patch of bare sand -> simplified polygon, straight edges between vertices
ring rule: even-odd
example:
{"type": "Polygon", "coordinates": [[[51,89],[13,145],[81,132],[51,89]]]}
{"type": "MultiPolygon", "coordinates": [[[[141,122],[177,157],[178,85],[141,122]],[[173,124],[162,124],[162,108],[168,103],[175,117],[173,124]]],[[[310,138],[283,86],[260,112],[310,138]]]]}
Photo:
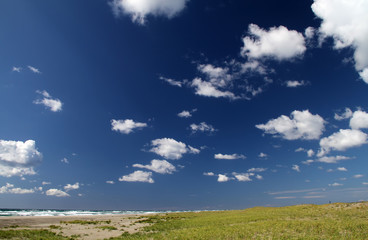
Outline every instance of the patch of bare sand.
{"type": "Polygon", "coordinates": [[[78,239],[91,240],[104,239],[119,236],[125,232],[134,233],[140,231],[143,227],[149,225],[145,223],[139,223],[147,214],[142,215],[108,215],[86,216],[67,216],[27,217],[0,217],[0,228],[2,229],[14,226],[19,226],[15,229],[46,229],[65,236],[69,236],[78,237],[78,239]]]}

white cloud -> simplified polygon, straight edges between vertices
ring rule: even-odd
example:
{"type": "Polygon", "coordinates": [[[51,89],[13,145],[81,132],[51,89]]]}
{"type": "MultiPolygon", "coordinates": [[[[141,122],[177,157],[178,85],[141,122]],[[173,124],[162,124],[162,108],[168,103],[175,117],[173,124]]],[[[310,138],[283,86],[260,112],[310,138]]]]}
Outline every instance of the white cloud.
{"type": "Polygon", "coordinates": [[[350,127],[353,129],[357,129],[368,128],[368,113],[365,112],[360,110],[358,110],[354,112],[351,119],[350,120],[350,127]]]}
{"type": "Polygon", "coordinates": [[[267,170],[267,168],[251,168],[246,171],[248,172],[263,172],[267,170]]]}
{"type": "Polygon", "coordinates": [[[221,174],[218,175],[218,180],[216,181],[221,182],[226,182],[232,179],[230,179],[230,178],[225,175],[221,174]]]}
{"type": "Polygon", "coordinates": [[[367,139],[368,135],[359,130],[345,129],[341,129],[337,132],[328,137],[322,138],[320,141],[320,146],[321,148],[318,154],[318,156],[322,156],[328,153],[332,150],[343,151],[349,148],[356,147],[358,147],[362,145],[367,143],[367,139]]]}
{"type": "Polygon", "coordinates": [[[173,86],[181,87],[183,86],[183,82],[177,81],[173,79],[160,76],[160,79],[168,83],[173,86]]]}
{"type": "Polygon", "coordinates": [[[33,72],[34,73],[41,74],[41,71],[40,73],[39,69],[36,68],[31,66],[27,66],[29,70],[33,72]]]}
{"type": "Polygon", "coordinates": [[[197,110],[198,109],[193,109],[190,111],[184,110],[176,115],[182,118],[188,118],[192,117],[192,113],[196,112],[197,110]]]}
{"type": "Polygon", "coordinates": [[[288,140],[305,139],[309,140],[314,139],[319,139],[319,138],[324,130],[324,126],[325,122],[322,117],[318,115],[314,115],[309,112],[309,110],[299,111],[296,110],[291,113],[291,118],[283,115],[276,119],[269,120],[266,124],[260,124],[255,126],[269,134],[279,134],[283,138],[288,140]]]}
{"type": "Polygon", "coordinates": [[[301,163],[306,165],[310,165],[312,163],[316,161],[310,159],[309,160],[303,161],[301,163]]]}
{"type": "Polygon", "coordinates": [[[70,185],[72,184],[66,184],[68,185],[64,186],[64,190],[68,191],[67,192],[71,190],[76,190],[80,188],[80,186],[78,182],[74,183],[76,184],[70,185]]]}
{"type": "Polygon", "coordinates": [[[361,178],[365,176],[361,174],[357,174],[352,177],[354,178],[361,178]]]}
{"type": "Polygon", "coordinates": [[[43,185],[50,185],[52,183],[50,182],[43,181],[42,184],[43,185]]]}
{"type": "Polygon", "coordinates": [[[346,119],[348,119],[352,117],[353,113],[350,108],[345,108],[345,111],[343,113],[339,114],[335,113],[334,118],[336,120],[340,121],[346,119]]]}
{"type": "Polygon", "coordinates": [[[303,55],[306,49],[305,44],[304,38],[302,34],[294,30],[288,30],[285,26],[273,27],[268,30],[268,31],[261,28],[255,24],[249,24],[249,33],[251,37],[247,36],[243,38],[244,47],[242,47],[241,54],[250,58],[254,58],[256,59],[260,58],[267,57],[273,58],[279,60],[285,60],[292,59],[299,56],[303,55]]]}
{"type": "Polygon", "coordinates": [[[227,98],[231,100],[235,100],[240,98],[233,93],[229,91],[225,90],[219,90],[218,87],[207,81],[202,81],[202,79],[200,78],[196,78],[192,80],[191,86],[195,88],[195,94],[198,95],[202,96],[219,98],[222,97],[227,98]]]}
{"type": "Polygon", "coordinates": [[[143,168],[162,174],[171,174],[176,171],[176,170],[175,166],[165,160],[152,160],[150,165],[134,164],[133,167],[139,168],[143,168]]]}
{"type": "Polygon", "coordinates": [[[368,182],[362,182],[363,185],[368,185],[368,182]]]}
{"type": "Polygon", "coordinates": [[[253,180],[249,177],[254,176],[254,173],[233,173],[234,177],[239,181],[242,182],[246,182],[251,181],[253,180]]]}
{"type": "Polygon", "coordinates": [[[206,122],[202,122],[198,124],[194,124],[194,123],[190,125],[190,130],[191,128],[192,133],[195,133],[199,131],[200,132],[209,132],[211,133],[217,131],[217,129],[216,129],[211,125],[206,123],[206,122]]]}
{"type": "Polygon", "coordinates": [[[321,157],[317,160],[316,160],[317,162],[330,163],[337,163],[342,160],[347,160],[351,159],[350,157],[342,156],[338,155],[340,156],[325,156],[321,157]]]}
{"type": "Polygon", "coordinates": [[[316,16],[322,19],[321,25],[319,28],[319,32],[322,36],[331,37],[334,39],[334,45],[335,49],[339,49],[347,47],[352,47],[355,51],[354,53],[355,67],[367,84],[368,82],[368,24],[367,26],[368,18],[367,10],[368,8],[368,2],[364,0],[313,0],[312,9],[316,16]]]}
{"type": "Polygon", "coordinates": [[[300,167],[297,165],[293,165],[292,168],[292,170],[299,172],[300,172],[300,167]]]}
{"type": "Polygon", "coordinates": [[[162,139],[158,139],[152,140],[151,144],[153,147],[150,151],[155,153],[167,159],[176,160],[182,158],[183,154],[190,153],[197,154],[201,151],[197,149],[190,146],[186,147],[188,146],[184,143],[183,142],[179,142],[171,138],[160,138],[162,139]]]}
{"type": "Polygon", "coordinates": [[[340,171],[349,171],[344,167],[338,167],[337,170],[340,171]]]}
{"type": "Polygon", "coordinates": [[[69,164],[69,160],[67,158],[63,158],[62,160],[61,158],[61,162],[67,164],[69,164]]]}
{"type": "Polygon", "coordinates": [[[113,181],[106,181],[107,184],[115,184],[115,182],[113,181]]]}
{"type": "Polygon", "coordinates": [[[24,142],[20,141],[12,141],[0,140],[0,176],[7,177],[29,175],[35,175],[34,166],[40,163],[42,159],[42,154],[36,149],[34,140],[28,140],[24,142]]]}
{"type": "Polygon", "coordinates": [[[124,134],[128,134],[132,132],[133,132],[134,129],[141,129],[148,126],[146,125],[148,124],[139,122],[135,122],[131,119],[119,120],[112,119],[111,121],[112,129],[113,131],[117,131],[124,134]]]}
{"type": "Polygon", "coordinates": [[[257,178],[255,179],[262,180],[263,180],[263,177],[262,176],[257,174],[255,177],[257,178]]]}
{"type": "Polygon", "coordinates": [[[21,67],[17,67],[13,66],[12,71],[15,72],[19,72],[23,69],[21,67]]]}
{"type": "Polygon", "coordinates": [[[71,196],[67,193],[61,190],[55,189],[50,189],[46,191],[46,195],[49,196],[64,197],[69,197],[71,196]]]}
{"type": "Polygon", "coordinates": [[[119,178],[119,181],[132,182],[143,182],[154,183],[154,181],[152,178],[152,172],[147,172],[138,170],[128,175],[122,176],[123,177],[119,178]]]}
{"type": "Polygon", "coordinates": [[[218,153],[220,154],[215,154],[214,157],[216,159],[234,160],[237,159],[246,159],[246,156],[245,156],[241,154],[224,154],[218,153]]]}
{"type": "Polygon", "coordinates": [[[224,87],[228,86],[232,79],[231,73],[230,75],[229,73],[229,69],[225,67],[226,68],[220,67],[215,67],[214,65],[210,64],[199,64],[197,68],[200,73],[204,74],[211,84],[216,87],[224,87]]]}
{"type": "Polygon", "coordinates": [[[295,88],[307,85],[308,83],[304,81],[300,81],[294,80],[295,81],[290,80],[285,83],[287,87],[291,88],[295,88]]]}
{"type": "Polygon", "coordinates": [[[13,194],[30,194],[35,192],[34,189],[28,189],[16,188],[15,189],[13,184],[6,183],[6,185],[1,187],[0,188],[0,194],[6,194],[4,193],[13,194]]]}
{"type": "Polygon", "coordinates": [[[332,184],[329,184],[329,186],[335,187],[342,186],[344,185],[336,182],[332,184]]]}
{"type": "Polygon", "coordinates": [[[34,104],[39,104],[43,105],[48,108],[50,108],[51,111],[56,112],[61,111],[62,109],[63,103],[58,99],[53,99],[50,94],[46,91],[45,90],[43,91],[37,91],[35,92],[43,96],[43,98],[41,99],[36,99],[34,102],[34,104]]]}
{"type": "Polygon", "coordinates": [[[157,16],[163,16],[169,18],[169,19],[173,17],[183,10],[188,0],[112,0],[110,3],[111,6],[115,15],[118,16],[121,14],[131,15],[132,21],[142,25],[146,23],[146,18],[148,15],[157,16]]]}
{"type": "Polygon", "coordinates": [[[305,35],[307,39],[311,39],[315,36],[316,32],[316,29],[312,27],[307,27],[305,30],[304,35],[305,35]]]}
{"type": "Polygon", "coordinates": [[[307,152],[308,157],[312,157],[315,153],[312,149],[309,149],[307,152]]]}
{"type": "Polygon", "coordinates": [[[213,176],[216,175],[212,172],[204,172],[203,175],[208,176],[213,176]]]}
{"type": "Polygon", "coordinates": [[[261,152],[258,156],[258,157],[262,158],[266,158],[269,156],[265,153],[261,152]]]}

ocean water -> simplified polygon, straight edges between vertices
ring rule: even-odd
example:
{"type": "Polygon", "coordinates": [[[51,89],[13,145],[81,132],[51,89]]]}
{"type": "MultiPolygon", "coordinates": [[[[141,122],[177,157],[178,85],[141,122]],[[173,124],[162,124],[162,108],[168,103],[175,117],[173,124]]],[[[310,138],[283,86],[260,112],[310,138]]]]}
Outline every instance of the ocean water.
{"type": "Polygon", "coordinates": [[[140,214],[159,213],[163,213],[174,212],[172,211],[98,211],[92,210],[88,211],[84,210],[55,210],[33,209],[0,209],[0,217],[13,216],[78,216],[99,215],[103,215],[126,214],[140,214]]]}

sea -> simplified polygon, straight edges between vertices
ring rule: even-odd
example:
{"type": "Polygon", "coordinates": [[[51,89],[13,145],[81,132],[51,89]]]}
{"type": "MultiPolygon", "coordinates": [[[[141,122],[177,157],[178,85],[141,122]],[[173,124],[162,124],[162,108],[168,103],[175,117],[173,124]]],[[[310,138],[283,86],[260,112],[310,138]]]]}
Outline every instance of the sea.
{"type": "Polygon", "coordinates": [[[110,210],[112,211],[100,210],[59,210],[37,209],[0,209],[0,217],[13,216],[81,216],[104,215],[110,215],[133,214],[143,214],[162,213],[183,212],[185,211],[116,211],[110,210]]]}

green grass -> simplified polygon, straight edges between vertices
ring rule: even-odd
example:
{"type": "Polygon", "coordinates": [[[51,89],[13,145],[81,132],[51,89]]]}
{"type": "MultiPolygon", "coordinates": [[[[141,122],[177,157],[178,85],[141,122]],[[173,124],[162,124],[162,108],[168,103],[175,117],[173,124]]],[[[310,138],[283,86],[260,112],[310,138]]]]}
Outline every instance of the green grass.
{"type": "Polygon", "coordinates": [[[0,230],[0,239],[11,239],[18,240],[22,239],[33,240],[62,240],[71,239],[56,234],[52,232],[45,230],[0,230]]]}
{"type": "Polygon", "coordinates": [[[110,224],[111,222],[111,220],[103,221],[95,221],[79,220],[74,220],[72,221],[62,221],[59,223],[64,224],[72,224],[89,225],[106,224],[110,224]]]}
{"type": "Polygon", "coordinates": [[[99,227],[95,227],[103,230],[117,230],[117,228],[113,226],[97,226],[99,227]]]}
{"type": "Polygon", "coordinates": [[[148,216],[138,222],[151,224],[138,233],[134,234],[124,233],[121,237],[112,239],[204,239],[227,239],[231,240],[240,239],[311,239],[368,239],[368,203],[353,203],[351,204],[309,205],[304,205],[276,208],[257,207],[250,209],[234,211],[203,212],[195,213],[178,213],[148,216]]]}

